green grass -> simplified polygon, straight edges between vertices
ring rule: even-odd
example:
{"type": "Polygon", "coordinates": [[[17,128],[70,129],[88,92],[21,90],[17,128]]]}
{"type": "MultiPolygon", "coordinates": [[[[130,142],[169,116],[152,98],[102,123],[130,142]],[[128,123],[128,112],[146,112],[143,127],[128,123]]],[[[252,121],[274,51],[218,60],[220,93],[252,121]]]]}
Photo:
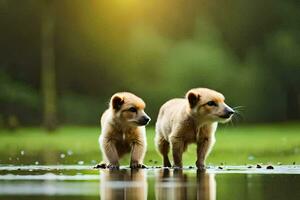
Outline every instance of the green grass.
{"type": "MultiPolygon", "coordinates": [[[[6,130],[0,130],[0,163],[5,164],[33,164],[36,160],[41,164],[74,164],[81,160],[86,164],[92,164],[101,160],[101,155],[99,151],[98,138],[100,132],[100,128],[92,127],[83,127],[67,126],[61,128],[53,133],[47,134],[42,128],[23,128],[13,132],[6,130]],[[67,154],[70,149],[74,153],[71,155],[67,154]],[[63,159],[60,154],[65,154],[63,159]],[[23,149],[24,155],[20,154],[23,149]]],[[[230,165],[253,163],[271,163],[276,164],[280,162],[284,164],[292,164],[294,161],[300,163],[300,124],[294,124],[282,124],[247,126],[237,126],[233,127],[225,126],[220,126],[216,135],[217,140],[212,152],[208,158],[207,163],[215,165],[222,163],[230,165]]],[[[147,136],[148,146],[145,163],[149,165],[161,165],[161,159],[155,149],[153,140],[154,136],[154,128],[147,128],[147,136]],[[153,163],[157,160],[157,164],[153,163]]],[[[196,159],[195,149],[195,145],[190,145],[187,151],[184,155],[184,165],[193,165],[196,159]]],[[[122,164],[128,164],[128,156],[122,160],[122,164]]]]}

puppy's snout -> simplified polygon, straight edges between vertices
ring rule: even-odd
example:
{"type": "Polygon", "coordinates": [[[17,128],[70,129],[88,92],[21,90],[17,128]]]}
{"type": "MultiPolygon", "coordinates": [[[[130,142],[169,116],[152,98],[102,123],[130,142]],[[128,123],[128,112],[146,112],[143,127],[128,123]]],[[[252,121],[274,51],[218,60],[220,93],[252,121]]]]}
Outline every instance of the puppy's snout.
{"type": "Polygon", "coordinates": [[[221,116],[221,117],[226,119],[231,117],[235,112],[234,110],[229,107],[226,107],[224,110],[224,115],[221,116]]]}
{"type": "Polygon", "coordinates": [[[226,114],[230,116],[234,114],[236,112],[234,110],[230,108],[226,108],[226,111],[224,112],[228,113],[226,114]]]}
{"type": "Polygon", "coordinates": [[[142,116],[140,120],[139,121],[140,124],[143,125],[147,125],[151,119],[149,118],[151,117],[146,116],[142,116]]]}

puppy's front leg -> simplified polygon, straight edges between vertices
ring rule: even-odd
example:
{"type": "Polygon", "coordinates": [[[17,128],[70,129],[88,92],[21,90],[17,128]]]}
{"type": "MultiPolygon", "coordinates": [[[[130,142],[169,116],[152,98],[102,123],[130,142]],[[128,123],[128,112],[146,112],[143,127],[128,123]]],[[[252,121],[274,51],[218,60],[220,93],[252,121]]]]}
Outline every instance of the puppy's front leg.
{"type": "Polygon", "coordinates": [[[130,167],[133,168],[144,168],[143,161],[145,153],[145,147],[142,143],[136,142],[135,142],[133,143],[132,144],[131,156],[130,167]]]}
{"type": "Polygon", "coordinates": [[[209,152],[211,144],[211,138],[207,137],[203,137],[205,138],[201,138],[197,143],[197,158],[196,165],[198,169],[205,169],[205,160],[209,152]]]}
{"type": "Polygon", "coordinates": [[[104,154],[105,159],[109,162],[107,166],[109,168],[118,168],[119,166],[119,158],[115,144],[116,143],[111,140],[104,140],[102,146],[102,151],[104,154]]]}
{"type": "Polygon", "coordinates": [[[170,139],[172,151],[174,164],[174,168],[182,168],[182,156],[183,152],[184,144],[181,138],[175,137],[171,137],[170,139]]]}

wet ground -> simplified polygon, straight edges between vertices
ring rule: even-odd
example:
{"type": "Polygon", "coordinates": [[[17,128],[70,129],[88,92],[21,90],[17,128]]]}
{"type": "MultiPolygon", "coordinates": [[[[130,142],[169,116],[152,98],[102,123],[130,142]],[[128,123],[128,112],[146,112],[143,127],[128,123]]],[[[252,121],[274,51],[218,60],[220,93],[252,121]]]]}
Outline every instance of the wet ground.
{"type": "Polygon", "coordinates": [[[119,170],[93,169],[92,166],[79,165],[74,165],[42,166],[38,165],[30,166],[18,166],[0,165],[0,199],[68,199],[169,199],[257,199],[300,199],[300,165],[271,166],[227,166],[211,167],[204,172],[198,171],[194,168],[187,167],[181,170],[168,169],[153,167],[147,169],[133,170],[123,167],[119,170]]]}

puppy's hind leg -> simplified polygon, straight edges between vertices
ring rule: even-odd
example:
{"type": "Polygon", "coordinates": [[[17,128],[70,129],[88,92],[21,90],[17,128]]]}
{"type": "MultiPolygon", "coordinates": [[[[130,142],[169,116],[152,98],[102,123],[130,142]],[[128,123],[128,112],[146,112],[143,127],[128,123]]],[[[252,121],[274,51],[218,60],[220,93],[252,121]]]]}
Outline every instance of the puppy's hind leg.
{"type": "Polygon", "coordinates": [[[169,160],[168,155],[170,147],[169,142],[165,140],[162,136],[158,136],[157,135],[156,140],[157,147],[160,153],[162,154],[163,158],[163,166],[166,167],[171,167],[171,164],[169,160]]]}
{"type": "Polygon", "coordinates": [[[183,142],[182,143],[182,138],[179,138],[175,136],[173,137],[170,138],[170,139],[172,151],[174,164],[174,168],[182,168],[182,155],[185,148],[185,146],[183,142]]]}

